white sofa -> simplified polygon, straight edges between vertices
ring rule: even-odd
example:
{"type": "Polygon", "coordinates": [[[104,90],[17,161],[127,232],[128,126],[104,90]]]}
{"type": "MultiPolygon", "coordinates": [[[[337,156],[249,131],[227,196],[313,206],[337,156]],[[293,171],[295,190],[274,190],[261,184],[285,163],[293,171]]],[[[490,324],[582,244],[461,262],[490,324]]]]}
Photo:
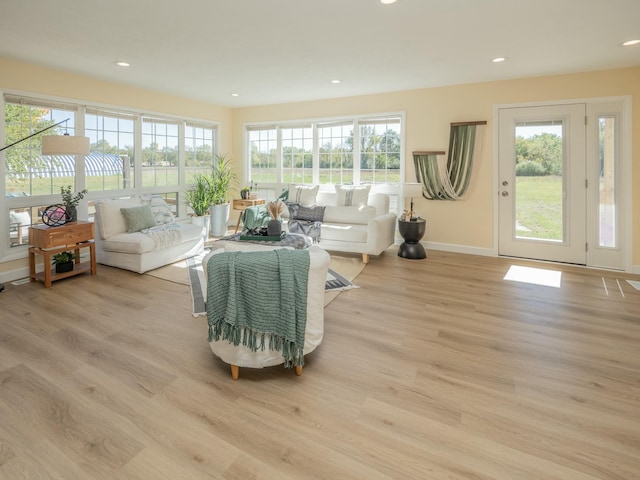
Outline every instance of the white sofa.
{"type": "MultiPolygon", "coordinates": [[[[319,191],[316,197],[315,204],[325,206],[324,217],[322,222],[320,239],[318,245],[327,250],[362,254],[363,263],[369,263],[369,255],[379,255],[395,242],[396,214],[389,212],[390,196],[380,193],[369,193],[366,206],[337,206],[337,194],[333,192],[325,192],[319,191]]],[[[283,227],[286,231],[288,215],[285,211],[283,227]]]]}
{"type": "Polygon", "coordinates": [[[166,220],[165,227],[159,226],[146,231],[127,232],[127,228],[121,208],[140,207],[146,202],[139,198],[121,200],[105,200],[96,203],[95,225],[96,235],[96,258],[98,263],[141,273],[202,253],[204,246],[203,230],[201,226],[188,223],[172,222],[172,216],[167,211],[169,207],[163,208],[162,203],[154,205],[154,217],[160,226],[166,220]],[[162,230],[170,230],[170,237],[162,238],[162,230]]]}
{"type": "MultiPolygon", "coordinates": [[[[309,247],[310,260],[307,293],[307,318],[303,351],[305,355],[316,349],[322,343],[324,328],[324,297],[325,285],[330,259],[329,254],[324,250],[316,246],[309,247]]],[[[240,367],[260,368],[283,364],[283,359],[282,353],[268,349],[253,351],[249,348],[240,344],[236,346],[225,340],[219,340],[210,342],[210,347],[213,353],[223,361],[231,366],[231,373],[234,380],[238,378],[240,367]]],[[[217,249],[206,255],[202,263],[206,280],[207,276],[207,265],[211,256],[227,251],[258,251],[263,249],[259,245],[228,245],[223,249],[217,249]]],[[[296,374],[300,376],[303,367],[296,367],[296,374]]],[[[268,336],[265,342],[268,346],[268,336]]]]}

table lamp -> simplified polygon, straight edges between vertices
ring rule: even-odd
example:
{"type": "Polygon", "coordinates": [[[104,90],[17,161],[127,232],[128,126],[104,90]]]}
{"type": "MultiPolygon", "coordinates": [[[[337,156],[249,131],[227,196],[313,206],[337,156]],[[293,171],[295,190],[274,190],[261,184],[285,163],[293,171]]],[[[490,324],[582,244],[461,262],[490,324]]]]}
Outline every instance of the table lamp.
{"type": "Polygon", "coordinates": [[[413,198],[422,196],[423,189],[421,183],[405,183],[403,187],[403,194],[405,198],[411,198],[410,204],[409,221],[415,221],[417,217],[415,217],[414,212],[414,205],[413,198]]]}

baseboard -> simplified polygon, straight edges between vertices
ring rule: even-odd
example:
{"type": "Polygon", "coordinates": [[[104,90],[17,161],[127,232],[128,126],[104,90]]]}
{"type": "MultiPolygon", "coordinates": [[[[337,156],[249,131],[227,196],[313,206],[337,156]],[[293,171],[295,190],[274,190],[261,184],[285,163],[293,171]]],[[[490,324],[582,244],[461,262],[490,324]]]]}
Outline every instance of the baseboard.
{"type": "MultiPolygon", "coordinates": [[[[29,266],[24,267],[12,270],[6,271],[0,273],[0,284],[8,283],[25,278],[29,278],[29,266]]],[[[37,265],[37,271],[42,271],[42,265],[37,265]]]]}
{"type": "MultiPolygon", "coordinates": [[[[498,256],[497,252],[492,249],[453,244],[440,243],[436,242],[421,242],[426,249],[445,251],[456,253],[468,254],[485,256],[496,257],[498,256]]],[[[640,265],[632,265],[629,270],[624,273],[636,274],[640,275],[640,265]]],[[[587,267],[591,269],[596,267],[587,267]]]]}
{"type": "Polygon", "coordinates": [[[491,249],[487,248],[475,247],[463,245],[452,244],[433,242],[421,242],[428,252],[429,249],[436,250],[467,254],[496,257],[498,253],[491,249]]]}

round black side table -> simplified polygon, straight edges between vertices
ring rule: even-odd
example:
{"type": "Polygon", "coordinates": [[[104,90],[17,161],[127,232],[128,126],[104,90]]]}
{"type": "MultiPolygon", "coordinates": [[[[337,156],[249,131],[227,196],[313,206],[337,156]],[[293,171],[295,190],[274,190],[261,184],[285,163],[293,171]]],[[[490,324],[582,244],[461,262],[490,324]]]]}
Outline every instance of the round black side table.
{"type": "Polygon", "coordinates": [[[423,259],[427,257],[426,252],[423,246],[420,242],[424,235],[426,230],[426,220],[417,218],[409,221],[399,220],[399,232],[404,240],[398,250],[398,256],[408,259],[423,259]]]}

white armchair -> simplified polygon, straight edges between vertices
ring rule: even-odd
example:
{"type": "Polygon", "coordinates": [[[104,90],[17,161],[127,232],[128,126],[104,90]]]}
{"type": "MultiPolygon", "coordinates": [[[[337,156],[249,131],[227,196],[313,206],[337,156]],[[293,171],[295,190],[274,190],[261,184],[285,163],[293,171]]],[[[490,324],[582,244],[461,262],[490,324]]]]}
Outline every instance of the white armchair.
{"type": "Polygon", "coordinates": [[[10,233],[11,243],[14,245],[22,245],[28,237],[28,228],[31,224],[31,216],[27,210],[17,211],[12,210],[10,213],[10,233]]]}
{"type": "MultiPolygon", "coordinates": [[[[330,259],[329,254],[321,248],[314,246],[309,248],[310,260],[308,279],[307,300],[307,315],[304,346],[303,351],[305,355],[316,349],[322,341],[324,329],[324,294],[326,278],[330,259]]],[[[240,367],[260,368],[283,364],[284,362],[282,353],[278,351],[272,351],[267,347],[263,350],[253,351],[242,344],[235,346],[227,340],[210,341],[210,347],[214,354],[231,367],[231,373],[234,380],[238,379],[240,367]]],[[[210,258],[214,255],[221,253],[226,249],[217,249],[205,256],[202,263],[205,276],[207,282],[216,280],[207,278],[207,265],[210,258]]],[[[301,375],[302,367],[296,366],[296,374],[301,375]]],[[[268,337],[266,342],[268,346],[268,337]]]]}

